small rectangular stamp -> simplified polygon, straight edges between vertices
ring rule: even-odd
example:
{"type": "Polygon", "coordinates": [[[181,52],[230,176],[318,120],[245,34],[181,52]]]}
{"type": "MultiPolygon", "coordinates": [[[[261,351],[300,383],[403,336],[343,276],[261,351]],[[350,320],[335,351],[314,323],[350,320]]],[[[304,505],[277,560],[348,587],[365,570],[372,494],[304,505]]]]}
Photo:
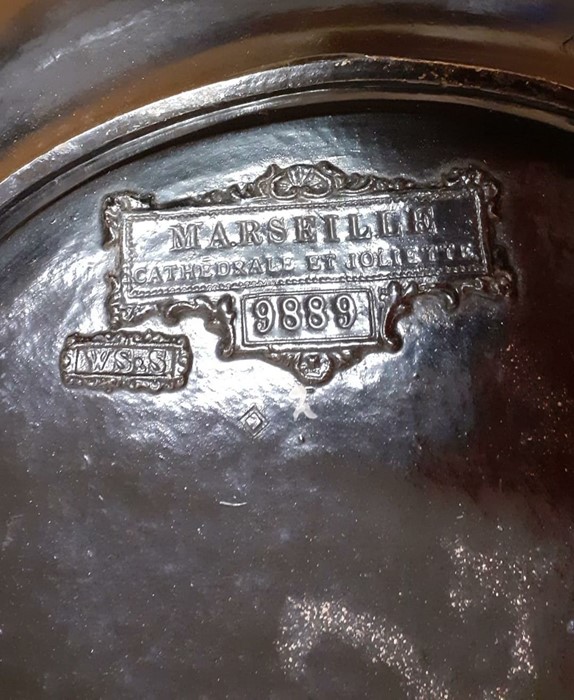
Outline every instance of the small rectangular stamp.
{"type": "Polygon", "coordinates": [[[169,335],[149,330],[136,332],[124,331],[107,331],[91,335],[74,334],[68,337],[60,358],[61,377],[66,386],[77,388],[83,387],[108,391],[123,389],[156,393],[163,391],[172,391],[185,387],[192,364],[192,353],[187,336],[169,335]]]}

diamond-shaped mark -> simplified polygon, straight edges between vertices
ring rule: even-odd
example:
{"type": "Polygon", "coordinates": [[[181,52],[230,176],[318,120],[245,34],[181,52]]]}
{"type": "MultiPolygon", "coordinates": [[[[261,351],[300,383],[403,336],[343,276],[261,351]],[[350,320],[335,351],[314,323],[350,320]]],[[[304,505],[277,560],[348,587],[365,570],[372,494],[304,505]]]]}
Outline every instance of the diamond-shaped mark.
{"type": "Polygon", "coordinates": [[[268,425],[269,423],[265,416],[255,404],[241,417],[240,421],[244,426],[254,437],[262,433],[268,425]]]}

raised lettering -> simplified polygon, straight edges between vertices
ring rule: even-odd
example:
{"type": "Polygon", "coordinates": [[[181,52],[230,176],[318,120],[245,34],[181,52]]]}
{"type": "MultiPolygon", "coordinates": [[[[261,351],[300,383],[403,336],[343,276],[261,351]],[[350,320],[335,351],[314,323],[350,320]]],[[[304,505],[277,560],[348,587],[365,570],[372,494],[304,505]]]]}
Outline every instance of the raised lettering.
{"type": "Polygon", "coordinates": [[[307,269],[310,271],[317,271],[321,270],[321,256],[317,255],[306,255],[307,265],[307,269]]]}
{"type": "Polygon", "coordinates": [[[202,223],[189,223],[185,224],[176,224],[170,228],[172,245],[171,248],[172,251],[192,250],[199,248],[198,236],[202,223]]]}
{"type": "Polygon", "coordinates": [[[362,229],[361,228],[359,220],[359,216],[356,214],[348,214],[349,232],[349,240],[368,240],[372,238],[372,229],[368,226],[362,229]]]}
{"type": "Polygon", "coordinates": [[[88,350],[85,354],[88,366],[88,370],[91,372],[103,372],[111,356],[111,350],[107,349],[101,350],[88,350]]]}
{"type": "Polygon", "coordinates": [[[317,233],[315,227],[316,217],[312,216],[294,216],[295,230],[295,237],[297,242],[302,243],[313,243],[317,241],[317,233]]]}
{"type": "Polygon", "coordinates": [[[267,228],[268,243],[284,243],[287,238],[287,231],[285,227],[284,219],[274,217],[269,220],[267,228]]]}
{"type": "Polygon", "coordinates": [[[337,222],[339,219],[339,215],[330,214],[321,216],[326,225],[326,230],[325,241],[330,243],[335,242],[341,242],[337,235],[337,222]]]}
{"type": "Polygon", "coordinates": [[[255,221],[239,221],[240,239],[240,245],[244,246],[257,245],[261,245],[263,242],[263,236],[259,233],[261,226],[259,222],[255,221]]]}
{"type": "Polygon", "coordinates": [[[208,248],[232,248],[231,243],[228,238],[225,228],[221,222],[217,222],[212,235],[208,248]]]}
{"type": "Polygon", "coordinates": [[[435,235],[438,233],[436,225],[435,214],[434,208],[431,206],[422,206],[413,210],[414,230],[416,234],[425,235],[435,235]]]}

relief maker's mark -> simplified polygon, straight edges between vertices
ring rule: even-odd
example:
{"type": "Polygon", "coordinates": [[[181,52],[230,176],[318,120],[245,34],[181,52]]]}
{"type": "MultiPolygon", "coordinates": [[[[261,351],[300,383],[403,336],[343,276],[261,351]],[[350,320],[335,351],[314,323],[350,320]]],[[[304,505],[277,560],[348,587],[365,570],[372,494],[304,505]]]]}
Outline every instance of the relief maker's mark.
{"type": "Polygon", "coordinates": [[[62,380],[66,386],[108,390],[127,389],[152,392],[173,391],[185,386],[192,363],[192,354],[188,339],[184,336],[172,336],[152,331],[137,332],[115,331],[105,331],[91,336],[73,334],[66,341],[60,360],[62,380]]]}

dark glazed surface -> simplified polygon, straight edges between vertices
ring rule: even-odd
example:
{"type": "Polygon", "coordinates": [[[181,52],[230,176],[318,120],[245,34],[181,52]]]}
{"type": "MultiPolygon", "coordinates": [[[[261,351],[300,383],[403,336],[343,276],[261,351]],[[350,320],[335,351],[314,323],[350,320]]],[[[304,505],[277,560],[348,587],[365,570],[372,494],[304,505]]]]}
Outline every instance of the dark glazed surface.
{"type": "Polygon", "coordinates": [[[568,700],[574,683],[574,618],[572,566],[574,361],[573,136],[551,127],[467,107],[397,103],[364,108],[350,106],[250,121],[232,130],[177,142],[118,166],[76,188],[21,226],[2,243],[0,369],[2,490],[0,496],[0,687],[5,698],[274,698],[532,698],[568,700]],[[255,359],[223,362],[215,358],[216,339],[197,318],[169,328],[156,318],[141,327],[189,335],[195,359],[186,389],[171,394],[98,393],[67,388],[61,382],[57,359],[68,334],[91,334],[107,327],[105,274],[113,269],[114,254],[104,250],[100,213],[105,196],[118,191],[150,192],[166,202],[255,178],[271,163],[314,162],[325,159],[345,170],[430,180],[448,167],[469,164],[488,170],[503,186],[498,233],[517,276],[517,297],[496,302],[471,297],[451,316],[432,297],[416,301],[414,313],[400,323],[406,342],[399,355],[373,354],[306,397],[292,375],[255,359]],[[246,418],[254,405],[265,421],[262,431],[252,430],[246,418]]]}
{"type": "Polygon", "coordinates": [[[160,99],[215,82],[322,55],[391,56],[451,62],[514,72],[572,86],[574,81],[574,7],[571,0],[321,0],[244,0],[235,3],[221,0],[4,0],[0,9],[0,89],[4,124],[0,134],[0,174],[3,178],[50,149],[107,120],[160,99]]]}

